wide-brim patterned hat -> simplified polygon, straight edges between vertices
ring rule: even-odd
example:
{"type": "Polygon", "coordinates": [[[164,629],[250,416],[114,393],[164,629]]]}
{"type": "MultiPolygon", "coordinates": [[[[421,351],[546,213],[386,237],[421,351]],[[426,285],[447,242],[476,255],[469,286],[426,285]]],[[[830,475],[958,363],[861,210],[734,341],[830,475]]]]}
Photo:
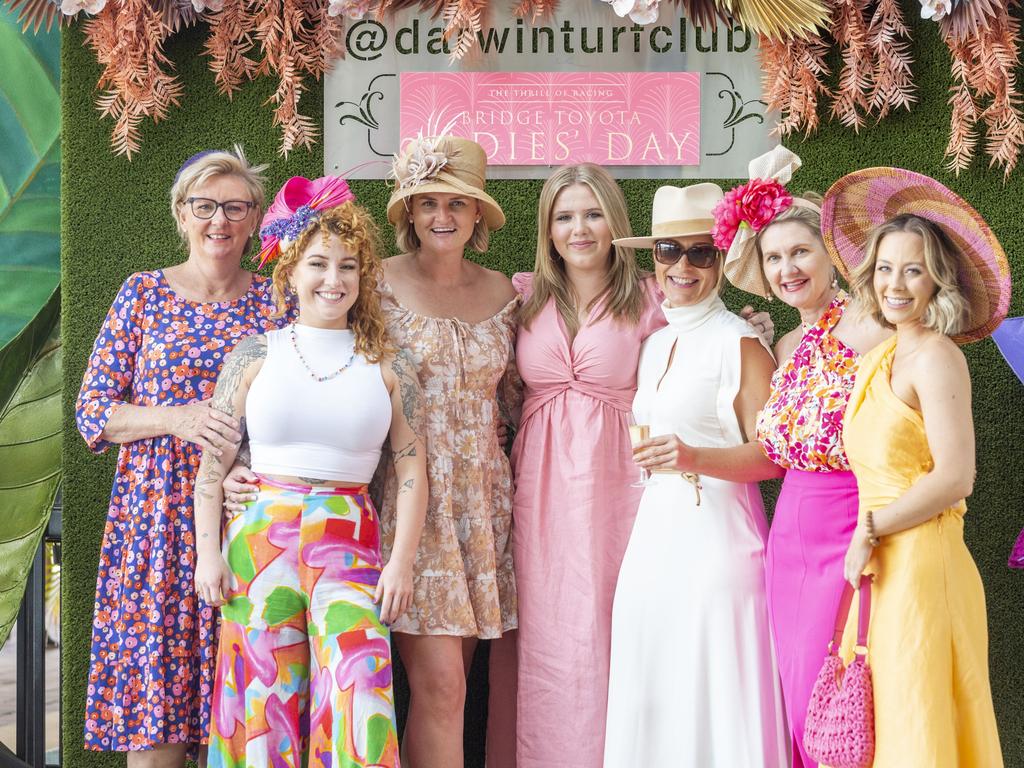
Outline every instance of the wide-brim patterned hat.
{"type": "Polygon", "coordinates": [[[997,238],[978,212],[966,201],[931,177],[900,168],[876,167],[853,172],[841,178],[827,191],[822,208],[822,231],[824,242],[836,267],[846,279],[864,260],[866,242],[874,229],[897,216],[911,214],[926,218],[941,226],[964,256],[958,271],[958,284],[970,307],[969,327],[951,338],[960,345],[989,336],[1007,315],[1010,300],[1011,280],[1007,257],[997,238]]]}
{"type": "Polygon", "coordinates": [[[500,206],[484,189],[487,160],[486,153],[478,143],[464,138],[447,135],[439,137],[419,137],[410,141],[394,158],[392,174],[396,185],[387,206],[387,217],[394,226],[406,212],[408,205],[406,198],[416,194],[443,193],[463,195],[478,200],[489,230],[493,231],[501,228],[505,222],[505,216],[500,206]]]}

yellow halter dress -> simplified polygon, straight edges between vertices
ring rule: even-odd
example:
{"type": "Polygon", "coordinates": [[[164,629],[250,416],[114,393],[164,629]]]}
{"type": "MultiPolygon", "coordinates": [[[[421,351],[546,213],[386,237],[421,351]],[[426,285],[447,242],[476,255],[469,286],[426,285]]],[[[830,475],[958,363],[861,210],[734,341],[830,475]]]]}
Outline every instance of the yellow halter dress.
{"type": "MultiPolygon", "coordinates": [[[[875,574],[867,658],[873,673],[876,740],[874,768],[997,768],[1003,765],[991,695],[988,664],[988,637],[984,592],[979,573],[963,539],[965,504],[963,500],[920,525],[882,538],[865,572],[875,574]]],[[[900,497],[933,467],[922,415],[899,398],[891,388],[890,379],[896,341],[895,336],[863,356],[846,414],[843,439],[850,462],[858,482],[861,520],[867,510],[879,510],[900,497]]],[[[856,631],[855,609],[846,630],[846,648],[856,631]]]]}

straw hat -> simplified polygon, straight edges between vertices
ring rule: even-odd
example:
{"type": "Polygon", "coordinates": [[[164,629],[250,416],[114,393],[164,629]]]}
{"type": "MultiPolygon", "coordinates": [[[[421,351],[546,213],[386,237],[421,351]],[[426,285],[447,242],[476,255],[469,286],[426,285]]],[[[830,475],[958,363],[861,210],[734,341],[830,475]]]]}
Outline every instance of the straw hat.
{"type": "Polygon", "coordinates": [[[970,328],[951,338],[962,345],[986,337],[1003,321],[1009,308],[1011,282],[1008,262],[1004,251],[994,234],[976,210],[959,196],[931,177],[899,168],[875,167],[854,172],[839,179],[827,192],[822,209],[822,231],[825,244],[836,266],[846,279],[865,258],[864,248],[871,232],[878,226],[901,214],[911,214],[926,218],[941,226],[966,258],[962,260],[958,272],[958,284],[971,309],[970,328]]]}
{"type": "Polygon", "coordinates": [[[652,248],[656,240],[671,239],[711,233],[714,222],[712,211],[723,196],[723,191],[718,185],[710,183],[700,183],[685,187],[664,186],[657,188],[652,205],[652,234],[648,236],[614,239],[613,244],[636,248],[652,248]]]}
{"type": "Polygon", "coordinates": [[[757,235],[781,213],[794,205],[820,212],[820,207],[809,200],[791,196],[783,189],[802,164],[800,158],[781,144],[768,152],[750,161],[748,165],[748,183],[729,191],[722,205],[716,209],[716,245],[727,248],[724,266],[725,276],[734,286],[746,292],[769,299],[773,294],[759,262],[756,245],[757,235]],[[756,197],[757,214],[753,216],[745,210],[745,199],[752,195],[756,197]],[[732,235],[730,242],[722,242],[723,230],[732,235]],[[770,207],[765,207],[764,198],[770,198],[770,207]]]}
{"type": "Polygon", "coordinates": [[[449,135],[433,138],[419,137],[410,141],[394,159],[392,170],[396,185],[387,206],[388,219],[394,226],[407,211],[406,198],[416,194],[445,193],[464,195],[480,201],[482,213],[490,231],[500,229],[505,223],[504,213],[496,201],[483,190],[487,160],[486,154],[480,145],[470,140],[449,135]]]}

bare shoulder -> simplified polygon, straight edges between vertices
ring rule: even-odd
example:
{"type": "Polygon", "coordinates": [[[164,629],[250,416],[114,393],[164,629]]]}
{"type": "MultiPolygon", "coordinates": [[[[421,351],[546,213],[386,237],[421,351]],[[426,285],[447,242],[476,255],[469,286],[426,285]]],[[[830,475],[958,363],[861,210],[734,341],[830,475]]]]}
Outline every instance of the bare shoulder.
{"type": "Polygon", "coordinates": [[[473,284],[496,302],[503,306],[516,297],[517,293],[510,278],[502,272],[490,269],[471,262],[466,262],[473,265],[473,284]]]}
{"type": "Polygon", "coordinates": [[[784,335],[776,342],[775,349],[775,356],[780,366],[791,357],[803,335],[803,327],[799,325],[784,335]]]}
{"type": "Polygon", "coordinates": [[[382,260],[382,269],[384,276],[388,283],[393,285],[397,282],[402,282],[403,278],[408,274],[411,262],[411,255],[405,253],[389,257],[382,260]]]}
{"type": "Polygon", "coordinates": [[[834,335],[841,341],[859,354],[863,354],[879,345],[890,337],[895,331],[882,325],[860,302],[852,301],[848,304],[848,309],[835,328],[834,335]]]}
{"type": "Polygon", "coordinates": [[[923,381],[931,379],[940,379],[953,380],[969,374],[965,356],[957,344],[944,334],[935,333],[929,335],[922,343],[914,357],[913,367],[916,377],[923,381]]]}
{"type": "Polygon", "coordinates": [[[775,370],[775,360],[772,354],[765,346],[760,339],[746,335],[740,338],[741,361],[745,365],[755,364],[759,367],[766,366],[771,370],[775,370]]]}

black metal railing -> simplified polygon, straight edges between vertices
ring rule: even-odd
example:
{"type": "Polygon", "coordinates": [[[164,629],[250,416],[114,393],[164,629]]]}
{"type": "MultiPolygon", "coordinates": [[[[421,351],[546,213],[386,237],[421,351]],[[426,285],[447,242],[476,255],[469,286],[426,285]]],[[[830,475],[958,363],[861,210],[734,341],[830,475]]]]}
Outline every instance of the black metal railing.
{"type": "Polygon", "coordinates": [[[60,768],[60,750],[58,746],[57,762],[47,762],[46,737],[46,671],[45,656],[47,635],[44,623],[45,579],[47,566],[46,547],[48,543],[53,544],[55,560],[59,565],[60,559],[62,508],[62,491],[58,490],[44,537],[35,555],[17,621],[17,667],[16,734],[15,755],[31,768],[60,768]]]}

